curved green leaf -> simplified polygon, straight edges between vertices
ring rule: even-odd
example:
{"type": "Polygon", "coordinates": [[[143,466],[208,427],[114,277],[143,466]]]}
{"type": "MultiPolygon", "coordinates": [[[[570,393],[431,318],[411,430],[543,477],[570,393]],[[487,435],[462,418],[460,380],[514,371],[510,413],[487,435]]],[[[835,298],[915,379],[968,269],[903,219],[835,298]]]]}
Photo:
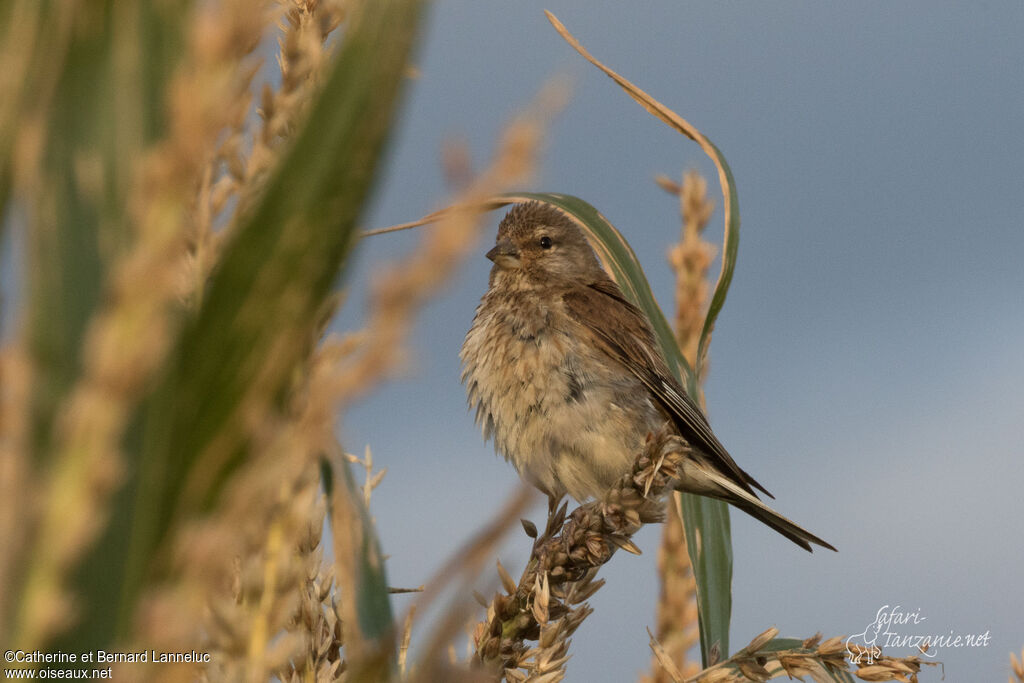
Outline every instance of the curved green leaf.
{"type": "Polygon", "coordinates": [[[576,51],[611,78],[632,98],[654,116],[680,133],[696,142],[716,165],[723,194],[723,209],[725,217],[725,234],[722,267],[702,330],[695,362],[697,374],[704,365],[703,361],[715,321],[724,302],[733,273],[737,254],[740,218],[734,177],[724,157],[715,145],[695,127],[676,113],[627,79],[597,60],[565,27],[552,13],[546,12],[547,17],[558,32],[576,51]]]}
{"type": "Polygon", "coordinates": [[[723,184],[722,188],[727,198],[726,204],[731,210],[726,212],[726,219],[721,267],[699,340],[697,355],[697,370],[706,366],[704,361],[715,322],[720,311],[724,304],[733,275],[738,254],[740,219],[736,186],[731,170],[722,154],[712,142],[706,142],[720,172],[720,180],[723,184]]]}

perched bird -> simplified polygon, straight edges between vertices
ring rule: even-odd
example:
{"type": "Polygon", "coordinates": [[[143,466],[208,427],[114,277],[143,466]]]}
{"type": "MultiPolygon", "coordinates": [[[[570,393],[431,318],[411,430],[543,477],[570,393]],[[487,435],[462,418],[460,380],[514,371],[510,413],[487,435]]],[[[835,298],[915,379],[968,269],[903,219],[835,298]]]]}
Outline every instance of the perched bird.
{"type": "Polygon", "coordinates": [[[582,231],[561,211],[541,202],[516,204],[500,223],[496,244],[486,255],[493,263],[488,288],[479,305],[460,354],[469,401],[486,439],[493,438],[497,451],[513,463],[521,475],[555,501],[567,493],[579,501],[601,497],[630,467],[650,435],[668,423],[690,445],[689,457],[695,465],[677,486],[679,490],[720,499],[741,509],[809,551],[812,543],[835,550],[831,545],[761,503],[753,488],[772,496],[735,462],[713,433],[708,421],[670,372],[645,313],[627,301],[618,286],[606,274],[582,231]]]}

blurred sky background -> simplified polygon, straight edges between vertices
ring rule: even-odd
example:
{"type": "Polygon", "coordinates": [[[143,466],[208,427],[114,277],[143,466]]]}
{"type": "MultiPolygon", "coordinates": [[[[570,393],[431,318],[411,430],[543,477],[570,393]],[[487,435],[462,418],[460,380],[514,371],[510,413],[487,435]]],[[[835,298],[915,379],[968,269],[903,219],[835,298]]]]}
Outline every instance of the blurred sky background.
{"type": "MultiPolygon", "coordinates": [[[[560,39],[543,15],[550,8],[595,55],[692,122],[722,149],[737,179],[742,227],[738,269],[713,339],[706,401],[712,425],[738,462],[776,494],[777,509],[832,542],[841,552],[808,554],[742,513],[732,514],[735,555],[732,651],[772,624],[788,637],[861,633],[884,605],[919,611],[925,621],[898,631],[908,635],[991,632],[988,647],[937,650],[949,682],[1005,679],[1009,654],[1024,646],[1023,520],[1024,401],[1024,5],[1019,2],[782,3],[561,1],[500,3],[442,0],[433,4],[401,123],[367,227],[410,221],[439,206],[446,194],[439,161],[444,140],[459,135],[471,145],[478,167],[487,163],[500,129],[553,73],[567,71],[576,82],[571,103],[552,126],[536,190],[575,193],[600,209],[632,243],[664,308],[671,308],[673,285],[664,250],[678,236],[678,203],[652,183],[653,175],[697,168],[710,178],[710,194],[722,205],[716,175],[697,146],[651,117],[560,39]]],[[[388,473],[372,500],[392,585],[419,585],[495,510],[517,482],[516,472],[484,443],[467,410],[457,354],[492,265],[483,257],[501,214],[493,214],[478,251],[420,317],[409,370],[343,417],[346,447],[358,453],[368,443],[388,473]]],[[[640,533],[641,558],[619,553],[600,573],[609,582],[591,600],[595,610],[574,637],[568,681],[627,681],[649,666],[646,626],[655,627],[657,526],[640,533]]],[[[348,281],[356,285],[337,329],[351,328],[361,320],[367,275],[412,247],[419,236],[405,233],[367,240],[348,281]]],[[[517,577],[528,552],[528,539],[516,528],[501,558],[517,577]]],[[[940,680],[939,670],[928,670],[923,680],[940,680]]],[[[711,226],[720,240],[721,212],[711,226]]],[[[412,599],[396,596],[398,612],[412,599]]],[[[540,524],[542,504],[531,515],[540,524]]]]}
{"type": "MultiPolygon", "coordinates": [[[[738,462],[776,495],[776,508],[840,548],[809,554],[740,512],[732,515],[734,558],[732,652],[773,624],[786,636],[843,635],[863,631],[883,606],[918,611],[924,622],[899,629],[905,635],[990,634],[987,648],[938,649],[947,682],[1005,680],[1009,654],[1024,646],[1024,546],[1020,530],[1024,511],[1024,401],[1024,3],[966,2],[775,3],[557,0],[500,3],[438,0],[431,8],[401,120],[365,226],[378,227],[411,220],[441,206],[446,195],[439,153],[446,139],[461,137],[471,146],[477,167],[486,165],[502,127],[554,73],[568,72],[576,84],[570,105],[552,125],[534,190],[573,193],[595,205],[632,243],[664,309],[671,310],[673,284],[664,253],[679,231],[678,202],[653,184],[653,175],[697,168],[709,178],[709,194],[722,205],[716,174],[697,146],[651,117],[561,40],[542,14],[550,8],[595,55],[693,123],[723,151],[737,179],[742,226],[738,268],[711,346],[706,406],[716,432],[738,462]]],[[[372,500],[393,586],[420,585],[490,517],[517,485],[517,474],[480,438],[460,384],[458,351],[488,277],[485,257],[501,213],[494,213],[473,257],[418,319],[408,369],[344,415],[340,431],[350,452],[372,445],[375,463],[390,470],[372,500]]],[[[651,662],[645,627],[655,628],[657,526],[638,534],[642,558],[620,553],[599,574],[609,582],[590,601],[595,609],[574,637],[568,681],[631,681],[651,662]]],[[[408,232],[365,241],[349,274],[350,298],[334,329],[353,329],[361,323],[371,274],[415,245],[420,235],[408,232]]],[[[518,527],[500,554],[505,565],[518,577],[530,544],[518,527]]],[[[715,213],[708,237],[720,241],[722,213],[715,213]]],[[[497,575],[490,565],[480,586],[494,590],[497,575]]],[[[400,595],[393,602],[400,615],[414,598],[400,595]]],[[[543,502],[529,515],[542,526],[543,502]]],[[[928,669],[921,680],[938,681],[941,672],[928,669]]]]}

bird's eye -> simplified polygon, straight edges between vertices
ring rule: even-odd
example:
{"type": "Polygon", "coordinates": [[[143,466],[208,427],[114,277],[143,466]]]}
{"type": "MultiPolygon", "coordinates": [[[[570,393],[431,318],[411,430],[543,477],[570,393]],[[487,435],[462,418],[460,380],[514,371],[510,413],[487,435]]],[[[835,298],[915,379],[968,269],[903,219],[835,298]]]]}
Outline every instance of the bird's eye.
{"type": "Polygon", "coordinates": [[[547,236],[542,236],[539,241],[540,246],[544,249],[550,249],[553,245],[551,238],[547,236]]]}

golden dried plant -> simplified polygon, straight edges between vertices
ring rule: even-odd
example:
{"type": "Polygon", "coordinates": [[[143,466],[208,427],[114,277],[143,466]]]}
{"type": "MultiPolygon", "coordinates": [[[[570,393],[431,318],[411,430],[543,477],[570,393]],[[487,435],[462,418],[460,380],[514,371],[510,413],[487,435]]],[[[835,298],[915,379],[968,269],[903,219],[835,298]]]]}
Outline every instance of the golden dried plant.
{"type": "MultiPolygon", "coordinates": [[[[675,305],[674,328],[677,343],[691,366],[695,366],[699,339],[707,312],[709,287],[708,276],[716,248],[702,238],[703,232],[714,211],[714,204],[707,196],[707,181],[695,171],[684,173],[681,185],[664,176],[655,178],[658,185],[679,199],[682,228],[680,241],[668,249],[668,262],[675,276],[675,305]]],[[[672,663],[673,670],[683,675],[693,675],[700,667],[688,658],[688,654],[699,642],[697,587],[687,547],[678,498],[674,495],[669,498],[667,514],[658,555],[659,599],[656,607],[657,639],[660,649],[652,661],[649,681],[663,683],[669,681],[666,660],[672,663]]],[[[703,394],[696,398],[703,407],[703,394]]],[[[703,379],[707,375],[702,371],[699,375],[703,379]]]]}
{"type": "MultiPolygon", "coordinates": [[[[848,661],[849,655],[844,637],[835,637],[822,641],[820,634],[805,640],[796,647],[773,649],[767,646],[778,634],[778,629],[772,628],[760,634],[729,658],[690,677],[673,676],[674,683],[757,683],[783,677],[788,679],[809,677],[817,683],[826,683],[835,680],[835,673],[850,672],[848,661]]],[[[877,656],[873,659],[864,658],[851,672],[863,681],[901,681],[905,683],[917,683],[921,666],[938,666],[933,662],[924,662],[918,656],[898,657],[877,656]]],[[[652,638],[652,648],[657,647],[652,638]]]]}
{"type": "MultiPolygon", "coordinates": [[[[124,477],[119,445],[131,410],[164,357],[172,333],[173,319],[171,308],[186,255],[183,237],[186,217],[179,207],[187,204],[218,132],[239,116],[240,94],[247,88],[251,70],[241,63],[252,52],[264,28],[262,13],[250,3],[238,0],[211,7],[197,17],[186,65],[169,86],[170,131],[167,139],[146,156],[127,208],[134,244],[113,266],[107,285],[106,304],[94,315],[84,342],[81,374],[56,422],[54,463],[43,481],[35,482],[43,508],[26,526],[33,530],[33,580],[27,584],[22,603],[20,642],[27,647],[41,644],[65,627],[75,604],[65,585],[68,572],[107,524],[107,502],[124,477]]],[[[23,171],[26,178],[42,175],[23,171]]],[[[36,158],[23,164],[42,163],[36,158]]]]}
{"type": "MultiPolygon", "coordinates": [[[[207,3],[159,3],[159,10],[140,18],[136,3],[64,3],[59,10],[19,0],[3,30],[25,29],[18,41],[4,41],[3,74],[55,73],[33,97],[9,100],[0,110],[1,173],[7,173],[8,132],[21,125],[14,143],[16,190],[32,212],[29,235],[46,238],[58,224],[50,191],[64,169],[50,170],[45,135],[47,95],[65,68],[72,73],[81,63],[113,72],[113,82],[153,90],[124,92],[98,115],[119,111],[117,139],[139,154],[109,178],[102,158],[79,153],[72,172],[86,204],[107,202],[100,220],[124,223],[128,235],[119,243],[102,244],[101,294],[85,331],[79,372],[59,403],[47,465],[27,440],[27,417],[34,418],[41,373],[48,359],[19,338],[0,354],[0,450],[0,490],[5,496],[0,525],[8,544],[0,568],[3,635],[25,649],[38,648],[71,631],[81,606],[71,586],[80,565],[120,520],[111,520],[114,498],[138,474],[141,445],[127,431],[145,420],[143,398],[161,381],[168,350],[203,303],[205,283],[219,258],[218,243],[247,219],[248,201],[262,201],[269,170],[279,165],[317,98],[332,50],[324,43],[350,7],[359,6],[362,23],[347,34],[345,44],[380,31],[380,16],[412,16],[389,55],[404,55],[415,29],[415,2],[361,3],[308,0],[282,1],[283,12],[272,10],[266,0],[221,0],[207,3]],[[280,45],[281,87],[263,90],[264,123],[255,137],[249,129],[252,83],[261,66],[253,54],[278,16],[284,16],[280,45]],[[161,11],[179,21],[157,37],[173,47],[181,27],[180,62],[167,61],[166,83],[132,62],[147,48],[141,32],[163,30],[161,11]],[[131,97],[144,95],[155,113],[151,138],[142,141],[131,97]],[[101,45],[87,55],[44,49],[77,41],[101,45]],[[49,36],[46,22],[55,22],[60,30],[49,36]],[[110,200],[123,188],[124,202],[110,200]]],[[[277,401],[274,411],[242,410],[246,457],[209,513],[186,518],[175,513],[157,556],[118,557],[125,565],[152,566],[141,579],[126,568],[130,580],[144,583],[134,614],[118,614],[121,622],[134,622],[131,640],[118,646],[182,652],[205,646],[217,659],[206,673],[214,678],[334,678],[340,670],[340,623],[334,603],[333,567],[323,561],[320,540],[325,512],[317,463],[333,430],[335,381],[336,347],[327,344],[323,355],[298,361],[292,383],[281,392],[263,386],[264,402],[277,401]]],[[[118,666],[118,679],[192,680],[198,668],[191,664],[155,668],[118,666]]],[[[382,130],[393,96],[381,95],[373,125],[382,130]]],[[[308,339],[291,339],[311,352],[324,329],[321,324],[308,339]]],[[[158,501],[138,498],[143,515],[159,516],[158,501]]],[[[355,214],[359,192],[337,207],[355,214]]],[[[90,599],[109,603],[121,597],[94,592],[90,599]]],[[[358,172],[366,178],[369,160],[363,153],[358,172]]],[[[33,310],[28,330],[48,312],[33,310]]],[[[338,93],[345,71],[332,68],[338,93]]],[[[383,85],[378,92],[396,92],[395,78],[383,85]]],[[[120,538],[121,546],[134,547],[134,538],[120,538]]]]}
{"type": "Polygon", "coordinates": [[[1024,650],[1023,648],[1019,660],[1014,653],[1010,653],[1010,659],[1011,675],[1007,683],[1024,683],[1024,650]]]}
{"type": "MultiPolygon", "coordinates": [[[[702,329],[707,314],[709,285],[708,275],[717,250],[715,246],[703,239],[703,233],[715,209],[714,202],[707,197],[707,181],[696,171],[692,170],[684,173],[681,185],[664,176],[656,177],[657,185],[679,198],[682,223],[681,240],[669,248],[667,256],[670,267],[675,276],[675,306],[674,325],[676,337],[680,347],[691,366],[695,367],[697,350],[702,329]]],[[[698,375],[704,378],[704,372],[695,368],[698,375]]]]}
{"type": "Polygon", "coordinates": [[[658,551],[657,567],[660,587],[658,602],[656,606],[656,638],[660,648],[651,664],[651,673],[642,680],[653,683],[667,683],[670,679],[669,670],[678,672],[680,676],[692,676],[699,670],[700,666],[689,658],[689,654],[699,643],[699,614],[697,604],[697,587],[689,557],[681,515],[674,495],[668,498],[666,520],[663,527],[661,544],[658,551]],[[667,667],[666,660],[671,663],[671,670],[667,667]]]}
{"type": "Polygon", "coordinates": [[[566,502],[550,515],[545,531],[535,539],[530,559],[517,584],[504,575],[502,582],[504,589],[489,602],[486,620],[476,629],[476,660],[516,681],[518,668],[531,675],[544,661],[545,675],[558,671],[564,664],[568,638],[591,611],[585,601],[604,584],[596,578],[597,570],[620,548],[635,553],[640,552],[630,539],[643,524],[662,521],[664,517],[663,495],[669,490],[687,449],[686,443],[664,431],[650,439],[630,471],[622,477],[603,499],[579,506],[568,516],[566,502]],[[526,641],[540,638],[542,624],[539,618],[543,618],[548,638],[543,648],[530,647],[526,641]]]}

